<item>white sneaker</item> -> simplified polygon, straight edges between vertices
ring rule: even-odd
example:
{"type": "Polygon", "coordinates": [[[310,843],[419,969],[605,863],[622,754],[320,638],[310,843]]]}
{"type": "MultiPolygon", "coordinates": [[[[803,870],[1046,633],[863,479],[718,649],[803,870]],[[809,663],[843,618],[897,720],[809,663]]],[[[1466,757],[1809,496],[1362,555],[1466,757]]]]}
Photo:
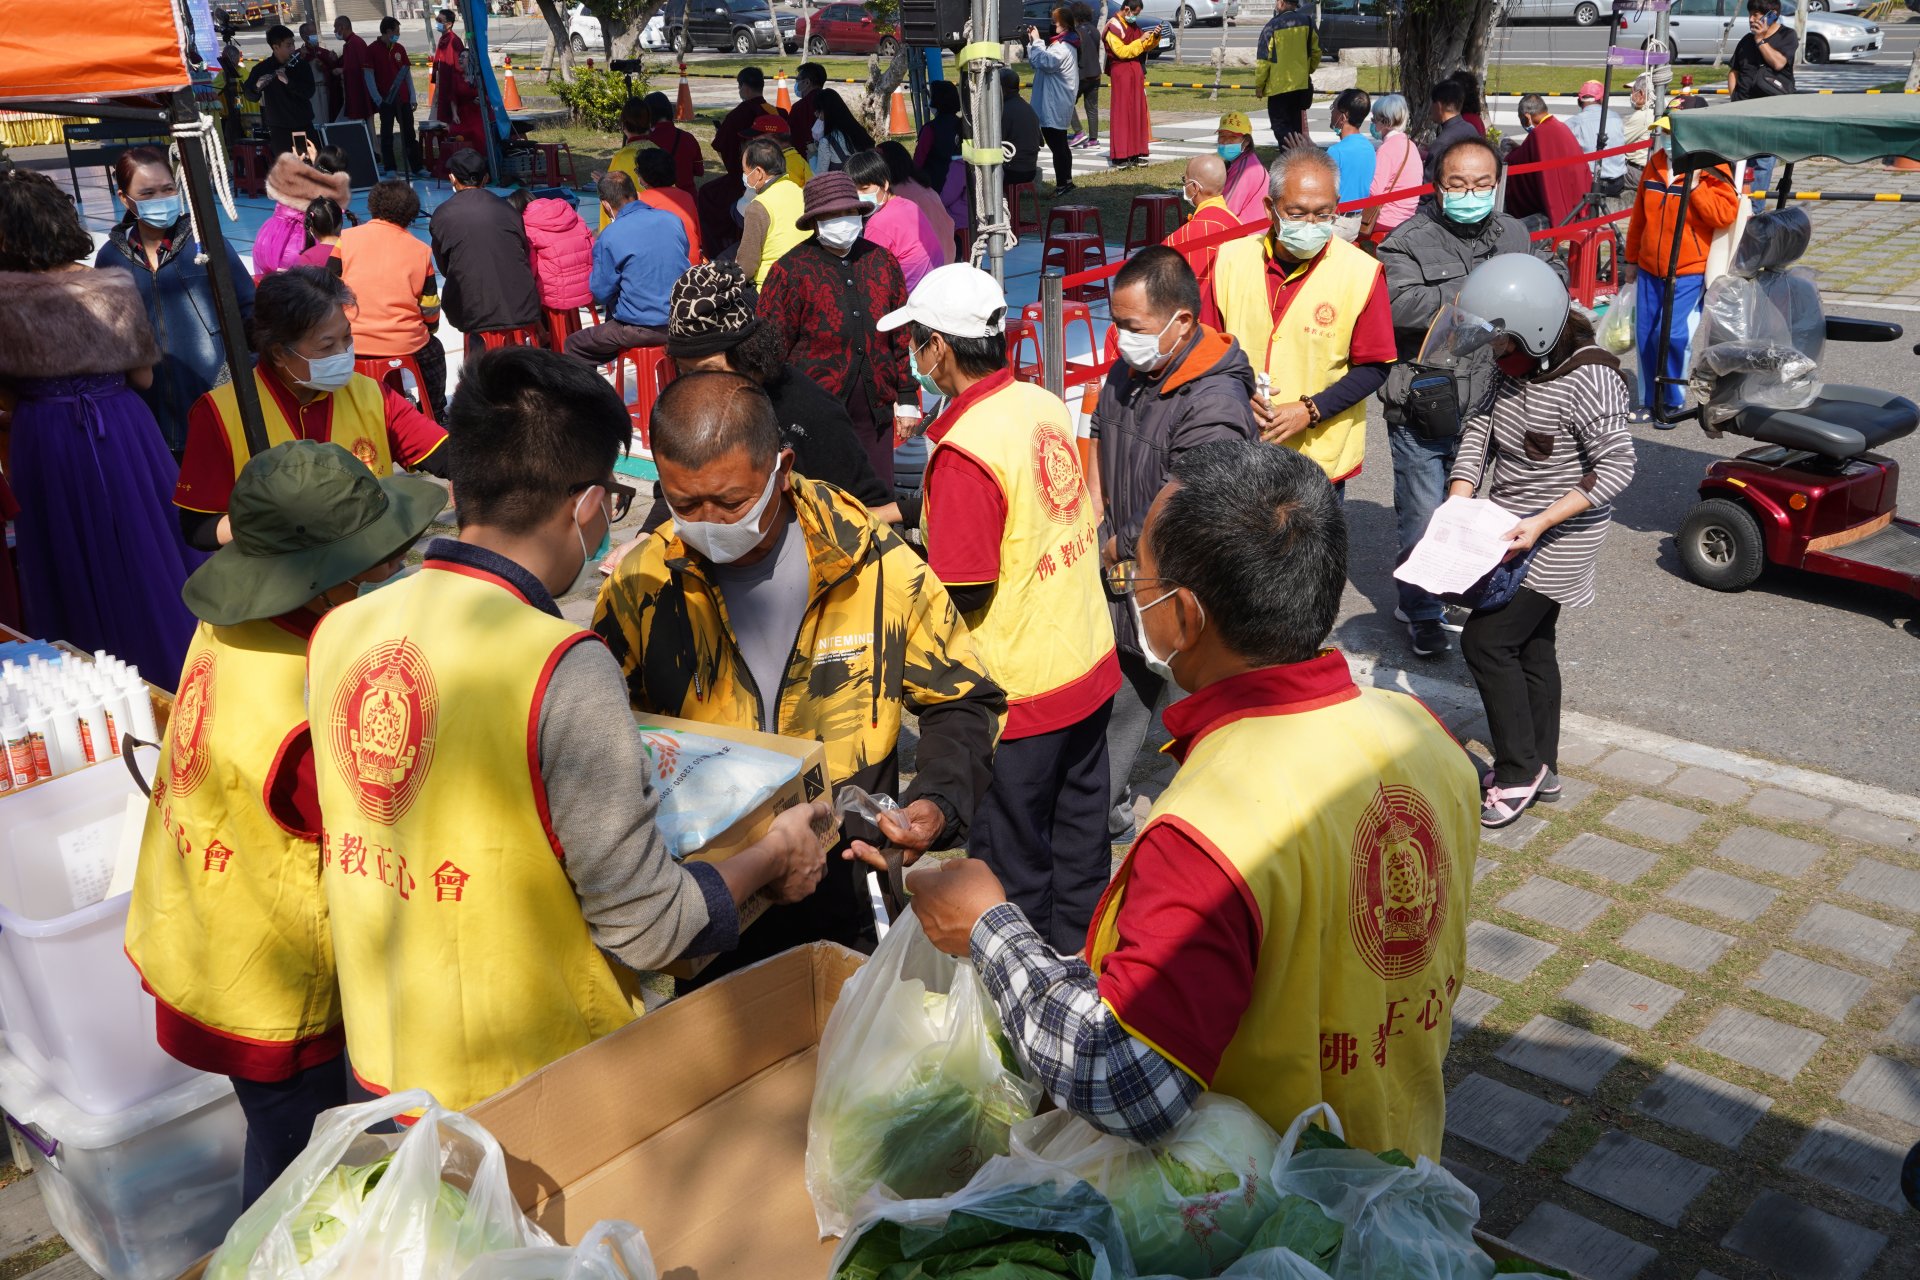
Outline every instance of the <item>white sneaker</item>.
{"type": "MultiPolygon", "coordinates": [[[[1470,611],[1456,605],[1448,604],[1439,620],[1442,627],[1448,631],[1457,633],[1463,630],[1464,622],[1470,611]]],[[[1396,606],[1393,611],[1393,618],[1402,623],[1407,623],[1411,621],[1402,608],[1396,606]]]]}

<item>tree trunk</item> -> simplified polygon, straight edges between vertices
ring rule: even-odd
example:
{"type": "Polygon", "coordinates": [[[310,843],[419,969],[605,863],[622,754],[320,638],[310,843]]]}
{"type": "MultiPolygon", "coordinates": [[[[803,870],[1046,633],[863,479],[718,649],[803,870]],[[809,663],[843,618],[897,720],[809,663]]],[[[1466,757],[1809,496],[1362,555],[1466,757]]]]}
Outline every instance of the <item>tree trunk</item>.
{"type": "Polygon", "coordinates": [[[858,112],[862,122],[877,142],[890,138],[890,105],[894,90],[906,79],[909,69],[909,50],[905,44],[897,44],[894,53],[883,67],[877,54],[869,55],[867,88],[858,112]]]}
{"type": "Polygon", "coordinates": [[[1910,61],[1910,65],[1905,82],[1905,92],[1910,93],[1920,92],[1920,47],[1916,47],[1915,52],[1910,61]]]}
{"type": "Polygon", "coordinates": [[[1390,36],[1398,65],[1400,90],[1407,99],[1410,117],[1409,132],[1419,139],[1430,135],[1432,127],[1426,115],[1431,87],[1458,69],[1472,70],[1484,83],[1492,27],[1499,7],[1496,0],[1418,0],[1407,8],[1390,36]]]}
{"type": "Polygon", "coordinates": [[[567,34],[567,22],[559,0],[538,0],[538,10],[547,27],[550,46],[548,67],[550,75],[557,75],[560,80],[570,83],[573,79],[573,54],[567,34]]]}

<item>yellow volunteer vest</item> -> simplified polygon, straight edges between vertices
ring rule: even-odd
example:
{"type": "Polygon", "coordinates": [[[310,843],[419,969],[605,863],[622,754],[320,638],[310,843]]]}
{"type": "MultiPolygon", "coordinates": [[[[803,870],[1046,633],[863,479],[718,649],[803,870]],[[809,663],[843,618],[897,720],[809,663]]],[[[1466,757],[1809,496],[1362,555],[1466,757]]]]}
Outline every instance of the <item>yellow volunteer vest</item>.
{"type": "Polygon", "coordinates": [[[532,607],[492,575],[430,565],[418,575],[337,609],[316,632],[311,646],[309,703],[324,831],[320,862],[332,923],[350,1060],[357,1075],[377,1092],[424,1087],[450,1109],[463,1109],[632,1020],[639,1011],[595,945],[548,828],[537,758],[537,696],[563,651],[593,635],[532,607]]]}
{"type": "MultiPolygon", "coordinates": [[[[1239,340],[1258,371],[1270,374],[1272,402],[1279,404],[1322,392],[1349,371],[1353,327],[1382,269],[1374,258],[1334,236],[1328,243],[1276,324],[1267,293],[1268,236],[1247,236],[1221,245],[1212,277],[1223,329],[1239,340]]],[[[1286,443],[1319,463],[1333,480],[1345,479],[1360,469],[1364,455],[1366,413],[1364,401],[1292,438],[1286,443]]]]}
{"type": "Polygon", "coordinates": [[[265,781],[288,741],[306,722],[304,639],[266,620],[221,627],[200,622],[188,650],[144,828],[125,941],[127,953],[160,1003],[189,1019],[226,1036],[284,1045],[324,1034],[341,1020],[316,843],[287,831],[268,813],[265,781]]]}
{"type": "MultiPolygon", "coordinates": [[[[607,172],[623,172],[632,181],[636,195],[646,189],[637,172],[637,157],[640,151],[648,149],[657,149],[649,140],[628,143],[615,152],[609,162],[607,172]]],[[[599,229],[604,230],[611,220],[603,208],[600,215],[599,229]]]]}
{"type": "MultiPolygon", "coordinates": [[[[987,672],[1006,692],[1010,707],[1070,685],[1095,669],[1115,648],[1115,637],[1098,566],[1097,525],[1083,481],[1071,418],[1062,401],[1039,386],[1013,381],[972,404],[936,440],[929,436],[928,475],[939,450],[954,449],[984,467],[997,482],[1006,501],[1007,519],[1001,545],[1000,574],[993,600],[985,610],[965,616],[987,672]]],[[[923,504],[922,535],[930,549],[941,531],[928,526],[923,504]]]]}
{"type": "MultiPolygon", "coordinates": [[[[1261,940],[1252,1000],[1208,1087],[1245,1102],[1280,1130],[1315,1101],[1331,1103],[1355,1146],[1439,1158],[1445,1107],[1442,1063],[1450,1041],[1451,1011],[1465,981],[1465,928],[1479,839],[1477,778],[1467,756],[1418,701],[1397,693],[1363,688],[1356,697],[1312,710],[1241,718],[1201,736],[1146,823],[1175,823],[1239,882],[1259,914],[1261,940]]],[[[1133,864],[1127,860],[1103,902],[1090,932],[1088,957],[1097,975],[1118,941],[1117,919],[1133,864]]]]}
{"type": "Polygon", "coordinates": [[[777,180],[755,197],[755,203],[763,204],[769,216],[769,227],[764,241],[755,280],[756,286],[763,285],[773,265],[790,250],[811,237],[812,232],[800,229],[795,222],[804,211],[804,194],[801,184],[789,178],[777,180]]]}
{"type": "MultiPolygon", "coordinates": [[[[377,476],[390,475],[394,469],[388,439],[383,393],[379,383],[357,372],[345,387],[332,394],[333,404],[329,440],[347,449],[377,476]]],[[[250,457],[233,384],[229,381],[207,392],[229,443],[236,479],[250,457]]],[[[296,439],[294,432],[258,368],[253,372],[270,448],[296,439]]]]}

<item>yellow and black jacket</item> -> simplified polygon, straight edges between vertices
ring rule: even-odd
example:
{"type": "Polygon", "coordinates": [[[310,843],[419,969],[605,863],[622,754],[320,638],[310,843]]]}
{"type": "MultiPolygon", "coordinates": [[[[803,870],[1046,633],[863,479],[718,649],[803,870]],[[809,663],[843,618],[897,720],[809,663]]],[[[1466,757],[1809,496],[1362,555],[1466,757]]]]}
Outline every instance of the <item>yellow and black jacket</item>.
{"type": "MultiPolygon", "coordinates": [[[[1006,703],[1004,693],[986,674],[964,622],[939,580],[892,530],[874,523],[861,503],[834,486],[794,475],[790,496],[808,551],[809,604],[776,697],[780,734],[824,742],[831,783],[897,796],[903,805],[923,796],[938,803],[950,821],[936,848],[959,845],[990,779],[994,741],[1006,703]],[[897,747],[905,707],[919,718],[914,783],[900,795],[897,747]]],[[[667,522],[627,555],[600,593],[593,624],[623,668],[634,708],[692,720],[758,728],[767,691],[757,690],[733,636],[722,595],[667,522]]],[[[835,857],[815,898],[792,908],[775,908],[744,935],[739,963],[752,953],[823,937],[856,943],[872,925],[848,865],[835,857]]]]}

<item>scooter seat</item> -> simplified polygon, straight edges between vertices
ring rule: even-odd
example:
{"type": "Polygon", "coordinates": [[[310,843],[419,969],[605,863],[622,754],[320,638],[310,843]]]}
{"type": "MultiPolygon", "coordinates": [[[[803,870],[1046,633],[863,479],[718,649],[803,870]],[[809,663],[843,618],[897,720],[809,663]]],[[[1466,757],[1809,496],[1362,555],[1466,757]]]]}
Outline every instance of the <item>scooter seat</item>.
{"type": "Polygon", "coordinates": [[[1825,384],[1812,404],[1796,409],[1774,409],[1761,406],[1744,406],[1724,428],[1755,440],[1838,459],[1854,457],[1911,434],[1920,423],[1920,406],[1906,398],[1887,391],[1841,384],[1825,384]]]}

